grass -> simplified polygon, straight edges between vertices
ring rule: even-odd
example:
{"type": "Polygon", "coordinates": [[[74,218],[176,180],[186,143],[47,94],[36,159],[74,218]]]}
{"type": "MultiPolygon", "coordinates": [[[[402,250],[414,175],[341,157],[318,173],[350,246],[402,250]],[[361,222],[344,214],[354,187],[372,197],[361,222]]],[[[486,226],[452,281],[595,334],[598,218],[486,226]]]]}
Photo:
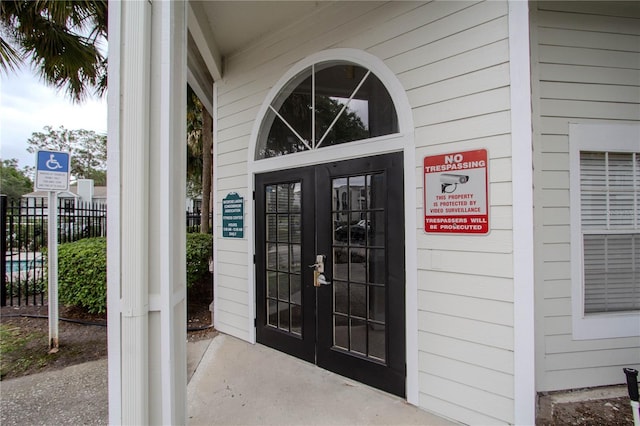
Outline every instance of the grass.
{"type": "Polygon", "coordinates": [[[47,335],[39,331],[33,331],[25,334],[20,328],[9,326],[4,324],[0,324],[0,378],[4,378],[7,374],[14,375],[19,375],[24,371],[41,368],[47,364],[50,358],[49,353],[45,350],[47,343],[47,335]]]}

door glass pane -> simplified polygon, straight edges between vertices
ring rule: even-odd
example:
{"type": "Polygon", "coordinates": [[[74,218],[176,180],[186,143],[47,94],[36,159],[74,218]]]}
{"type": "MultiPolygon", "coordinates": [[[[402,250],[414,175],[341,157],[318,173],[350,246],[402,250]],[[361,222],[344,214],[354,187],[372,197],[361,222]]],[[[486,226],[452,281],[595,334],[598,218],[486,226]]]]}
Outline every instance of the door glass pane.
{"type": "Polygon", "coordinates": [[[278,257],[277,252],[277,244],[273,243],[267,243],[266,247],[267,253],[267,269],[274,270],[278,269],[277,268],[277,261],[278,257]]]}
{"type": "Polygon", "coordinates": [[[386,331],[384,325],[376,324],[370,324],[368,331],[367,329],[369,339],[368,346],[368,356],[374,358],[384,361],[386,358],[386,350],[385,335],[386,331]]]}
{"type": "Polygon", "coordinates": [[[279,214],[277,218],[277,227],[278,241],[289,242],[289,219],[288,215],[279,214]]]}
{"type": "Polygon", "coordinates": [[[278,302],[279,314],[279,329],[286,331],[290,331],[290,327],[289,314],[290,316],[289,304],[285,302],[280,301],[278,302]]]}
{"type": "Polygon", "coordinates": [[[301,243],[301,227],[302,229],[301,220],[301,215],[297,214],[290,214],[290,234],[291,232],[290,241],[293,243],[301,243]]]}
{"type": "Polygon", "coordinates": [[[350,332],[350,350],[362,354],[367,354],[367,333],[368,333],[366,320],[364,321],[357,319],[351,319],[350,332]]]}
{"type": "Polygon", "coordinates": [[[300,182],[296,182],[289,185],[289,212],[301,212],[301,186],[300,182]]]}
{"type": "Polygon", "coordinates": [[[373,321],[377,321],[383,323],[385,322],[386,302],[385,288],[380,286],[369,286],[369,297],[368,304],[369,312],[368,318],[373,321]]]}
{"type": "Polygon", "coordinates": [[[272,299],[268,299],[267,304],[267,317],[268,325],[272,326],[277,327],[278,323],[277,308],[277,300],[272,299]]]}
{"type": "Polygon", "coordinates": [[[278,270],[283,271],[288,271],[289,263],[289,246],[286,244],[277,244],[277,266],[278,270]]]}
{"type": "Polygon", "coordinates": [[[265,233],[267,241],[266,248],[267,252],[265,269],[266,281],[267,325],[277,328],[285,332],[301,335],[302,327],[301,242],[301,223],[300,182],[293,182],[265,186],[265,197],[268,205],[266,210],[274,213],[265,213],[265,233]]]}
{"type": "Polygon", "coordinates": [[[349,350],[349,336],[348,317],[339,315],[335,315],[334,318],[334,346],[342,349],[349,350]]]}
{"type": "Polygon", "coordinates": [[[351,282],[357,282],[362,283],[366,282],[366,265],[365,249],[361,249],[350,249],[350,255],[349,278],[351,282]]]}
{"type": "Polygon", "coordinates": [[[297,335],[301,335],[302,329],[302,307],[299,305],[291,305],[291,332],[297,335]]]}
{"type": "Polygon", "coordinates": [[[334,251],[334,267],[333,278],[336,280],[348,280],[348,269],[349,265],[348,260],[348,249],[344,248],[335,248],[334,251]]]}
{"type": "Polygon", "coordinates": [[[277,279],[277,273],[272,271],[268,271],[267,274],[267,297],[276,298],[277,298],[277,286],[278,288],[277,279]]]}
{"type": "Polygon", "coordinates": [[[266,214],[266,240],[272,242],[277,241],[277,216],[274,214],[266,214]]]}
{"type": "Polygon", "coordinates": [[[302,291],[301,282],[301,275],[292,274],[290,277],[290,298],[291,302],[297,304],[301,304],[301,289],[302,291]]]}
{"type": "Polygon", "coordinates": [[[289,270],[293,273],[299,274],[301,271],[301,248],[300,244],[290,244],[290,257],[289,255],[290,262],[290,266],[289,270]]]}
{"type": "Polygon", "coordinates": [[[278,273],[278,299],[285,301],[289,301],[290,294],[289,291],[289,274],[285,273],[278,273]]]}
{"type": "Polygon", "coordinates": [[[386,216],[385,205],[386,199],[385,178],[383,173],[339,177],[332,180],[333,248],[332,252],[334,299],[334,347],[364,355],[378,361],[386,361],[387,330],[385,321],[386,311],[386,283],[387,279],[386,256],[386,216]],[[338,328],[337,327],[348,327],[348,332],[338,328]]]}
{"type": "Polygon", "coordinates": [[[276,210],[276,187],[272,185],[269,185],[265,187],[265,193],[266,211],[269,212],[275,212],[276,210]]]}
{"type": "Polygon", "coordinates": [[[344,314],[348,314],[348,296],[349,298],[348,289],[348,282],[338,281],[334,280],[333,284],[334,298],[334,311],[338,313],[344,314]]]}
{"type": "Polygon", "coordinates": [[[366,318],[366,310],[367,306],[366,293],[366,285],[354,284],[353,283],[349,285],[349,293],[350,315],[353,317],[366,318]]]}
{"type": "Polygon", "coordinates": [[[288,213],[289,201],[289,184],[281,184],[277,186],[277,211],[283,213],[288,213]]]}

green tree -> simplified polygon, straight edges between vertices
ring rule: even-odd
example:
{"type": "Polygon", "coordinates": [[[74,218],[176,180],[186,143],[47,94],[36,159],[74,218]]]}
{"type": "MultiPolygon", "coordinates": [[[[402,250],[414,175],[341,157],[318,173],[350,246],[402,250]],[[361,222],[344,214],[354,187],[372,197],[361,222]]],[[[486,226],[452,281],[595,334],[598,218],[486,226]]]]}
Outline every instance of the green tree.
{"type": "Polygon", "coordinates": [[[187,86],[187,195],[192,198],[202,195],[202,209],[200,229],[202,233],[209,233],[209,216],[212,187],[213,160],[212,156],[213,142],[213,120],[191,87],[187,86]]]}
{"type": "Polygon", "coordinates": [[[107,59],[100,51],[101,44],[107,40],[107,0],[101,0],[12,0],[3,0],[0,4],[0,69],[5,71],[15,69],[26,61],[30,61],[45,82],[59,89],[65,88],[68,96],[77,103],[85,99],[90,89],[100,96],[105,92],[107,84],[107,59]]]}
{"type": "Polygon", "coordinates": [[[71,175],[78,179],[93,179],[96,186],[106,185],[106,174],[107,144],[106,135],[83,129],[75,130],[69,130],[61,126],[56,130],[49,126],[45,126],[43,132],[34,132],[27,142],[29,146],[26,151],[33,153],[39,150],[47,150],[68,151],[71,155],[71,175]]]}
{"type": "Polygon", "coordinates": [[[189,85],[187,85],[187,115],[186,119],[187,129],[186,147],[187,151],[187,195],[191,198],[195,198],[202,195],[202,171],[203,167],[202,142],[202,114],[203,108],[201,102],[189,85]]]}
{"type": "Polygon", "coordinates": [[[0,162],[0,191],[3,195],[7,195],[9,201],[17,201],[21,199],[22,195],[29,193],[33,191],[33,183],[23,170],[18,170],[18,160],[14,159],[5,159],[0,162]]]}

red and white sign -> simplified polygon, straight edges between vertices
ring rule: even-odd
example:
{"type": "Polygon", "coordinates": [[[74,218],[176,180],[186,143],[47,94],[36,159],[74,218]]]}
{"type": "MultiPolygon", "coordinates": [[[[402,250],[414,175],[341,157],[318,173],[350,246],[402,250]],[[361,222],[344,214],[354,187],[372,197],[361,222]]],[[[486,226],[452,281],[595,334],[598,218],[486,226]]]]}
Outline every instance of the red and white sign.
{"type": "Polygon", "coordinates": [[[486,149],[476,150],[424,157],[424,206],[425,216],[424,227],[426,233],[488,234],[489,230],[488,187],[488,158],[486,149]]]}

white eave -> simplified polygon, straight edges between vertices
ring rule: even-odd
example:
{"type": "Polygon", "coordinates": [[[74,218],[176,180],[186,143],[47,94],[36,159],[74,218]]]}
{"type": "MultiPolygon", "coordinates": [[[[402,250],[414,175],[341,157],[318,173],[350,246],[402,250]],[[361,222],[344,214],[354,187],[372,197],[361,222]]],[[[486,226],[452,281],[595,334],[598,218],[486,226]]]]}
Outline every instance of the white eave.
{"type": "Polygon", "coordinates": [[[321,2],[297,1],[208,1],[190,0],[187,9],[188,41],[188,71],[187,79],[189,84],[201,100],[205,108],[211,113],[213,102],[213,92],[211,88],[214,82],[224,78],[224,59],[242,50],[263,37],[276,32],[296,21],[315,12],[323,6],[321,2]]]}

